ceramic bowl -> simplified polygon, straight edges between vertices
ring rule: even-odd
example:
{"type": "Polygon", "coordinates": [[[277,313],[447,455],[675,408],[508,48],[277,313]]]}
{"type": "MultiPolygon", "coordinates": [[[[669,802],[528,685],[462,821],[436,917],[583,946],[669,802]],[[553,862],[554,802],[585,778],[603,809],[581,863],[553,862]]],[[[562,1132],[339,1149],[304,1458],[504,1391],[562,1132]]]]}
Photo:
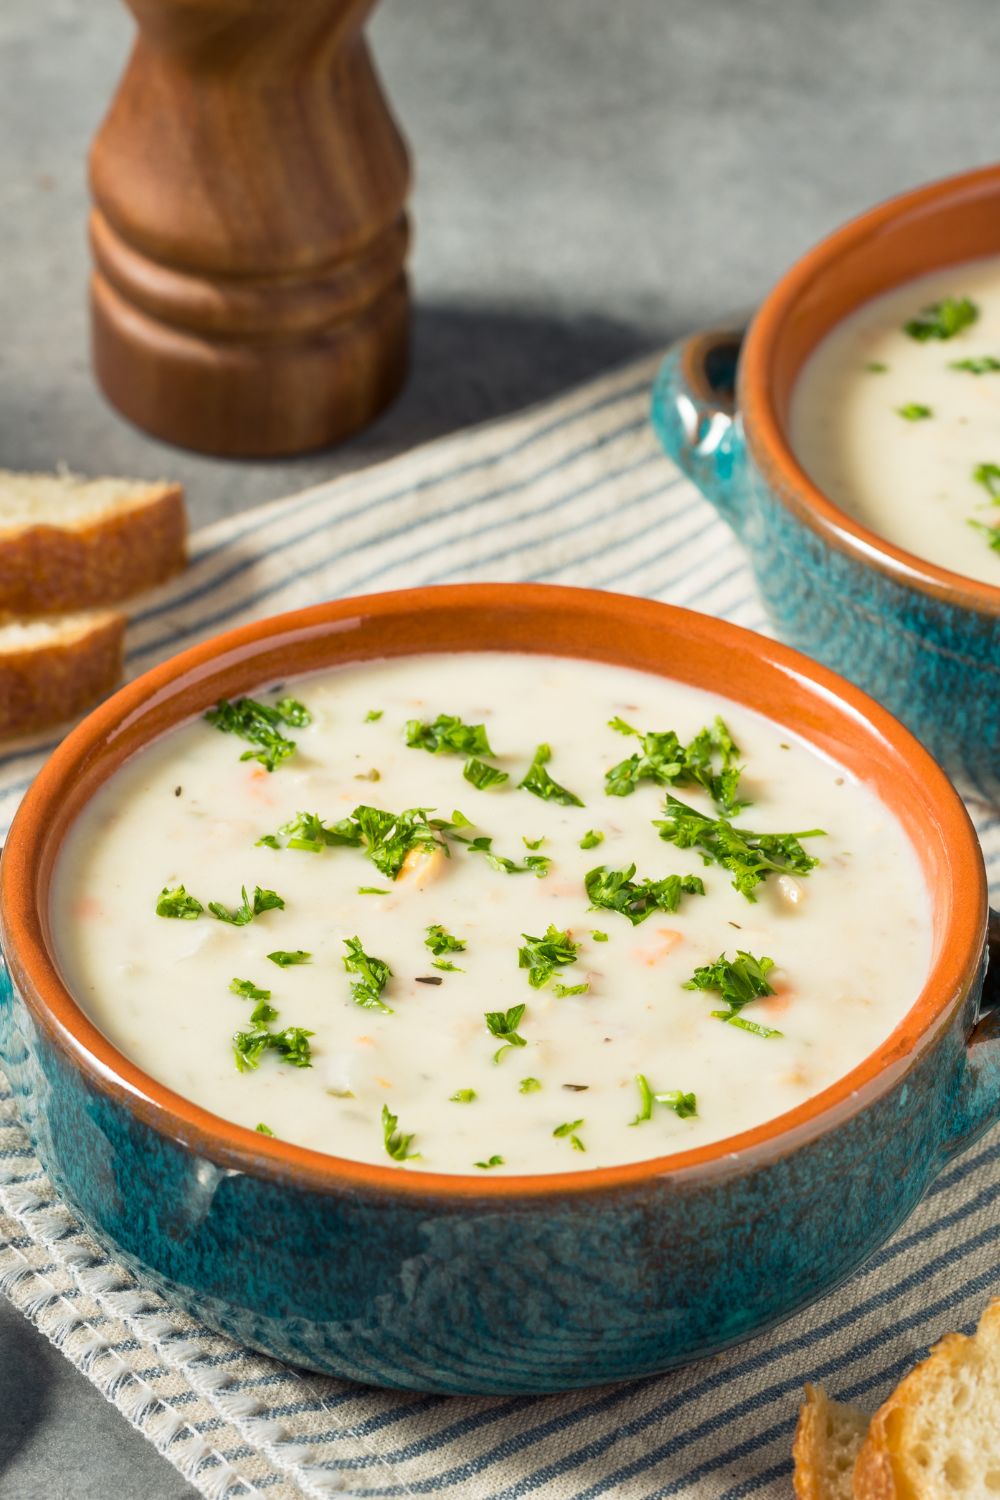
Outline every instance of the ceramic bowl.
{"type": "Polygon", "coordinates": [[[895,198],[841,228],[796,263],[765,300],[745,336],[731,330],[696,334],[671,351],[655,384],[653,421],[667,453],[689,474],[737,533],[747,549],[766,609],[782,637],[862,686],[906,722],[951,770],[995,787],[1000,773],[1000,588],[947,571],[886,541],[840,510],[816,488],[790,450],[788,428],[790,394],[803,362],[828,331],[861,303],[918,275],[976,257],[1000,253],[1000,166],[951,178],[895,198]]]}
{"type": "Polygon", "coordinates": [[[282,1359],[359,1381],[443,1392],[545,1392],[649,1374],[709,1353],[775,1323],[845,1278],[909,1213],[941,1166],[995,1118],[1000,1108],[1000,1031],[981,1012],[987,932],[986,886],[981,853],[963,805],[936,764],[900,724],[856,689],[787,648],[705,616],[623,596],[543,586],[470,585],[417,590],[334,602],[243,627],[170,660],[121,690],[67,737],[42,770],[17,813],[0,866],[0,940],[9,973],[0,990],[0,1056],[39,1156],[56,1185],[113,1253],[205,1322],[282,1359]],[[808,738],[870,784],[906,826],[933,895],[933,961],[915,1005],[880,1049],[833,1086],[779,1119],[712,1145],[631,1165],[566,1174],[491,1178],[362,1164],[300,1148],[226,1122],[178,1096],[135,1067],[93,1027],[65,987],[52,956],[48,897],[53,867],[66,831],[98,787],[136,750],[217,701],[317,668],[403,654],[487,649],[538,652],[616,663],[677,678],[747,704],[808,738]]]}

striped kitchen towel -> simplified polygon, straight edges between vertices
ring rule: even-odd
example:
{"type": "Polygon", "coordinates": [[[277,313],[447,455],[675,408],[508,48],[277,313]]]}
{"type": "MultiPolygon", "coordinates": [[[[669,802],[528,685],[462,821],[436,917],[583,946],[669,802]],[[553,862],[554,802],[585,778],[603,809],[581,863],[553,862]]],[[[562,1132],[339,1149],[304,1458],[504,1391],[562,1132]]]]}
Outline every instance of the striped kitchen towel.
{"type": "MultiPolygon", "coordinates": [[[[205,1496],[454,1496],[466,1500],[517,1500],[521,1497],[728,1500],[789,1497],[789,1447],[802,1381],[821,1380],[836,1394],[873,1406],[942,1330],[971,1326],[987,1297],[1000,1289],[1000,1226],[992,1206],[1000,1186],[1000,1129],[951,1166],[901,1232],[840,1290],[764,1337],[665,1377],[563,1396],[462,1399],[376,1391],[304,1373],[257,1355],[193,1322],[108,1258],[54,1193],[31,1149],[0,1077],[0,1287],[205,1496]]],[[[191,567],[136,615],[127,638],[129,674],[230,625],[337,595],[452,580],[543,580],[627,591],[684,604],[761,630],[767,627],[742,553],[715,513],[661,455],[647,422],[653,363],[646,361],[526,415],[443,440],[390,462],[208,527],[193,538],[191,567]]],[[[0,759],[0,826],[3,830],[49,745],[41,742],[0,759]]],[[[973,803],[993,879],[1000,877],[1000,815],[973,803]]]]}

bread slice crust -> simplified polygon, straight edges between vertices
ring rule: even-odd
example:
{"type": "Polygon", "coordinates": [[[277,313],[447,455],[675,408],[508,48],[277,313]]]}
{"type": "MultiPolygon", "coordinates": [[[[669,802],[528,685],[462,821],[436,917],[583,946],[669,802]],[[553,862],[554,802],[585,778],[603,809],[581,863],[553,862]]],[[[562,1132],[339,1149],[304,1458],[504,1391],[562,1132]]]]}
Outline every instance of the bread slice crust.
{"type": "Polygon", "coordinates": [[[32,622],[32,630],[19,641],[17,627],[0,628],[0,739],[7,739],[54,727],[76,716],[116,686],[122,674],[125,617],[117,612],[104,611],[70,617],[54,622],[32,622]]]}
{"type": "Polygon", "coordinates": [[[1000,1433],[993,1418],[1000,1384],[1000,1299],[993,1299],[984,1312],[973,1337],[950,1332],[935,1345],[928,1356],[905,1377],[873,1417],[854,1470],[855,1500],[940,1500],[961,1494],[979,1500],[1000,1492],[1000,1433]]]}
{"type": "Polygon", "coordinates": [[[821,1387],[806,1385],[793,1444],[794,1473],[793,1484],[797,1500],[852,1500],[852,1476],[856,1459],[868,1426],[868,1416],[854,1406],[831,1400],[821,1387]]]}
{"type": "MultiPolygon", "coordinates": [[[[0,502],[0,616],[38,616],[106,607],[165,581],[185,565],[187,523],[181,485],[137,485],[134,499],[118,499],[81,521],[60,525],[56,506],[44,521],[5,526],[0,502]]],[[[31,476],[16,476],[24,483],[31,476]]]]}

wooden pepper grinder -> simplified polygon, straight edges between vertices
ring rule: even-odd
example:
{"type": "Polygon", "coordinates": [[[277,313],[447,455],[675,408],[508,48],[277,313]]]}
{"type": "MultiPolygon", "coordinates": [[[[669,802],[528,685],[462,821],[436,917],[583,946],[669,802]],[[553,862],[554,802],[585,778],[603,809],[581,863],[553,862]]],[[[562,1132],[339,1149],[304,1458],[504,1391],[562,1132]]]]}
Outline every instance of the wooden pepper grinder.
{"type": "Polygon", "coordinates": [[[406,150],[378,82],[361,29],[374,0],[127,0],[140,29],[127,69],[91,151],[92,334],[96,375],[110,401],[130,420],[166,441],[207,453],[249,456],[289,454],[334,443],[370,422],[398,391],[406,371],[408,325],[406,196],[410,177],[406,150]]]}

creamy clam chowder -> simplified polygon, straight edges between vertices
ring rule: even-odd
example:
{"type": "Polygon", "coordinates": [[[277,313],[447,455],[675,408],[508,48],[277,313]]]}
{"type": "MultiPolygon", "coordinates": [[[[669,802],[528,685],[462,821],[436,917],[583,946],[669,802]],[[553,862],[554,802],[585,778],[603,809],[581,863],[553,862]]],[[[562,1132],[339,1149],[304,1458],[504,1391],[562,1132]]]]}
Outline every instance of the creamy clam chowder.
{"type": "Polygon", "coordinates": [[[226,704],[135,755],[100,791],[71,830],[56,868],[52,915],[60,965],[73,992],[106,1037],[154,1078],[226,1119],[323,1152],[412,1171],[542,1173],[626,1163],[713,1142],[789,1110],[846,1073],[881,1043],[918,996],[930,959],[929,901],[915,855],[896,819],[863,784],[782,727],[738,705],[657,676],[592,662],[498,653],[416,657],[340,668],[226,704]]]}
{"type": "Polygon", "coordinates": [[[864,304],[827,334],[804,366],[792,394],[791,445],[810,477],[834,503],[895,545],[969,578],[1000,584],[1000,256],[960,264],[909,282],[864,304]]]}

